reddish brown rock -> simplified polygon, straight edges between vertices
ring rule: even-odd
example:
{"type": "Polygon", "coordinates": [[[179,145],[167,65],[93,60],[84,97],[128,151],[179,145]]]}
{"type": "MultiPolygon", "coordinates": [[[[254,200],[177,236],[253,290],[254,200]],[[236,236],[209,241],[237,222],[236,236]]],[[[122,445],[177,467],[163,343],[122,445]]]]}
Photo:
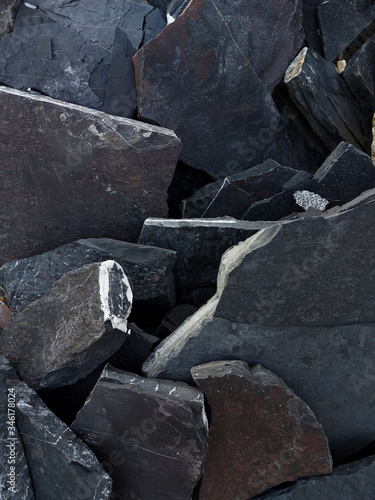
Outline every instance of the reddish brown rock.
{"type": "Polygon", "coordinates": [[[284,482],[293,481],[300,477],[316,476],[330,473],[332,469],[331,458],[325,435],[321,426],[310,409],[278,376],[259,365],[252,368],[242,361],[216,361],[191,368],[192,376],[199,387],[206,395],[211,415],[210,435],[208,445],[208,451],[199,498],[201,500],[246,500],[284,482]]]}
{"type": "Polygon", "coordinates": [[[13,316],[12,312],[8,306],[6,301],[4,289],[0,286],[0,333],[13,316]]]}

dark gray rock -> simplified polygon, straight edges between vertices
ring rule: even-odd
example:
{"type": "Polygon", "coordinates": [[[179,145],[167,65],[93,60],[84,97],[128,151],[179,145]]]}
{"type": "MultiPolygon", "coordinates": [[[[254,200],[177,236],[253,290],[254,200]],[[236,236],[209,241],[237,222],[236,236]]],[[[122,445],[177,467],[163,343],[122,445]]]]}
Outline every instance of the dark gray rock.
{"type": "Polygon", "coordinates": [[[104,238],[89,238],[75,241],[40,255],[12,261],[3,265],[0,269],[0,283],[4,287],[9,307],[16,315],[32,302],[42,297],[58,279],[68,272],[79,268],[84,265],[107,260],[115,260],[123,269],[131,283],[134,297],[133,305],[142,306],[153,305],[166,308],[174,305],[175,299],[174,280],[172,271],[176,261],[176,253],[169,250],[149,246],[145,246],[104,238]]]}
{"type": "Polygon", "coordinates": [[[274,141],[278,120],[278,113],[269,94],[264,88],[248,60],[233,39],[231,32],[212,0],[193,0],[181,15],[153,40],[139,50],[134,59],[138,97],[138,112],[140,117],[173,129],[182,140],[183,146],[181,161],[195,168],[204,170],[215,178],[222,178],[231,173],[239,172],[258,164],[268,158],[274,149],[274,141]]]}
{"type": "Polygon", "coordinates": [[[141,243],[177,251],[177,259],[174,271],[176,290],[176,303],[181,304],[192,304],[198,306],[203,305],[216,291],[216,280],[221,257],[228,248],[247,238],[258,231],[273,224],[269,222],[241,222],[231,218],[215,219],[164,219],[150,218],[145,221],[139,241],[141,243]]]}
{"type": "Polygon", "coordinates": [[[65,103],[11,89],[0,87],[0,121],[8,124],[2,128],[0,144],[1,169],[0,178],[0,212],[2,221],[0,265],[15,258],[22,258],[44,252],[80,238],[95,237],[106,237],[129,241],[137,241],[143,221],[150,215],[167,216],[167,189],[173,175],[180,149],[180,142],[172,131],[65,103]]]}
{"type": "Polygon", "coordinates": [[[195,306],[188,304],[179,304],[171,309],[166,315],[154,333],[161,338],[165,338],[178,328],[185,320],[197,311],[197,309],[195,306]]]}
{"type": "Polygon", "coordinates": [[[2,0],[0,7],[0,38],[9,33],[12,29],[14,21],[15,14],[20,4],[20,0],[2,0]]]}
{"type": "Polygon", "coordinates": [[[328,61],[332,61],[337,58],[344,50],[375,18],[375,7],[367,5],[366,2],[355,0],[330,0],[321,3],[317,8],[321,36],[325,57],[328,61]]]}
{"type": "Polygon", "coordinates": [[[167,25],[165,20],[162,15],[162,12],[158,9],[154,9],[149,13],[145,16],[144,29],[144,37],[142,41],[142,45],[144,45],[157,36],[167,25]]]}
{"type": "Polygon", "coordinates": [[[323,498],[329,498],[333,500],[351,499],[372,500],[375,489],[375,457],[371,456],[351,463],[334,468],[332,474],[327,476],[316,478],[298,480],[295,484],[279,490],[266,493],[258,498],[260,500],[276,499],[283,500],[319,500],[323,498]]]}
{"type": "Polygon", "coordinates": [[[330,473],[332,469],[332,462],[326,438],[323,429],[308,406],[276,375],[260,365],[251,368],[243,361],[216,361],[193,367],[190,372],[198,386],[205,394],[210,414],[210,435],[202,482],[199,493],[199,500],[236,500],[240,498],[251,498],[279,484],[303,477],[317,476],[330,473]]]}
{"type": "Polygon", "coordinates": [[[95,263],[67,273],[58,281],[51,288],[42,298],[32,303],[8,323],[1,336],[0,352],[10,360],[25,381],[33,388],[56,387],[73,383],[84,377],[117,350],[123,342],[128,331],[126,321],[131,309],[132,295],[129,283],[121,267],[113,261],[106,261],[100,264],[95,263]]]}
{"type": "Polygon", "coordinates": [[[371,265],[373,257],[373,231],[369,222],[375,215],[375,191],[373,190],[346,205],[343,210],[333,209],[324,217],[310,217],[289,222],[281,222],[271,228],[261,231],[224,254],[218,276],[217,294],[162,343],[145,363],[144,369],[148,376],[190,381],[189,369],[195,365],[221,359],[240,359],[252,365],[259,363],[278,374],[310,407],[325,429],[333,454],[339,457],[348,456],[375,439],[375,410],[372,402],[375,380],[375,335],[373,302],[375,297],[375,282],[371,265]]]}
{"type": "Polygon", "coordinates": [[[104,98],[97,89],[107,88],[108,73],[111,60],[108,52],[82,37],[74,30],[65,27],[57,23],[48,23],[19,28],[11,35],[4,37],[0,40],[0,82],[7,85],[20,90],[34,89],[54,98],[96,109],[102,109],[104,98]],[[94,75],[97,79],[96,83],[92,80],[94,75]]]}
{"type": "Polygon", "coordinates": [[[314,132],[318,135],[330,152],[342,141],[348,142],[360,149],[364,150],[366,146],[365,134],[363,128],[363,117],[357,102],[342,77],[337,73],[336,66],[326,61],[313,50],[304,48],[288,68],[284,79],[291,97],[297,106],[305,116],[314,132]]]}
{"type": "Polygon", "coordinates": [[[322,0],[302,0],[303,21],[302,23],[305,34],[305,38],[308,47],[319,53],[319,54],[323,56],[323,51],[319,28],[317,11],[317,7],[324,1],[322,0]]]}
{"type": "Polygon", "coordinates": [[[72,426],[73,431],[88,444],[98,457],[113,479],[113,499],[129,500],[136,498],[147,500],[161,500],[190,499],[193,491],[202,474],[207,445],[208,426],[205,413],[203,394],[199,390],[182,383],[149,379],[115,369],[108,365],[104,370],[94,390],[72,426]]]}
{"type": "Polygon", "coordinates": [[[171,0],[149,0],[149,4],[160,10],[164,18],[165,20],[168,7],[171,2],[171,0]]]}
{"type": "Polygon", "coordinates": [[[183,214],[185,218],[203,217],[208,217],[212,218],[226,216],[230,216],[240,220],[244,214],[252,203],[269,197],[283,190],[283,185],[293,177],[297,172],[293,169],[279,165],[275,160],[266,160],[264,163],[247,170],[207,185],[194,193],[184,204],[184,212],[183,214]]]}
{"type": "Polygon", "coordinates": [[[57,498],[64,500],[75,498],[81,498],[87,500],[110,500],[112,480],[105,472],[94,455],[84,443],[44,405],[36,393],[23,382],[19,380],[18,375],[5,358],[0,355],[0,374],[1,398],[4,388],[8,394],[14,395],[14,426],[10,428],[17,436],[14,446],[17,458],[16,481],[16,493],[2,491],[1,499],[16,498],[27,500],[40,499],[51,500],[57,498]]]}

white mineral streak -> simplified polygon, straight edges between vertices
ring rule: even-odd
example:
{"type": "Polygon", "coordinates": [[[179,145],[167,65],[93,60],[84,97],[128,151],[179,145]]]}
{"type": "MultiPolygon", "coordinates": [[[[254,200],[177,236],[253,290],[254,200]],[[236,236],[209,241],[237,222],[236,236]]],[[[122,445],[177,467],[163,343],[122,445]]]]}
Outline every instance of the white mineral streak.
{"type": "Polygon", "coordinates": [[[302,69],[303,63],[304,63],[308,48],[304,47],[300,52],[287,69],[285,73],[284,80],[285,83],[287,83],[297,76],[298,76],[302,69]]]}
{"type": "Polygon", "coordinates": [[[174,22],[175,20],[175,18],[168,13],[167,14],[167,25],[168,25],[174,22]]]}
{"type": "Polygon", "coordinates": [[[302,191],[296,191],[293,195],[295,199],[297,204],[305,210],[312,208],[320,211],[324,211],[326,207],[330,202],[328,201],[317,194],[304,190],[302,191]]]}
{"type": "Polygon", "coordinates": [[[371,153],[371,158],[374,165],[375,165],[375,114],[373,115],[372,124],[372,136],[371,153]]]}
{"type": "Polygon", "coordinates": [[[111,321],[113,328],[119,329],[125,333],[129,333],[127,326],[127,319],[130,313],[133,296],[129,282],[121,266],[112,260],[108,260],[99,265],[99,282],[101,306],[104,316],[104,321],[111,321]],[[114,314],[111,307],[110,296],[110,272],[114,267],[118,269],[122,275],[122,281],[125,286],[125,297],[121,297],[118,299],[126,304],[126,300],[130,305],[124,312],[124,315],[121,317],[114,314]]]}

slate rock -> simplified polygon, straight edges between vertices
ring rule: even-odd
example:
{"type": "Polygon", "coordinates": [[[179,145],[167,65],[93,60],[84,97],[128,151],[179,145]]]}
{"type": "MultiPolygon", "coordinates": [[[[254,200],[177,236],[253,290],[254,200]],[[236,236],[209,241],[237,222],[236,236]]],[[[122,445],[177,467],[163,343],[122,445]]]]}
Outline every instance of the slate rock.
{"type": "Polygon", "coordinates": [[[241,498],[251,498],[281,483],[304,477],[328,474],[332,469],[332,462],[326,438],[323,429],[308,406],[276,375],[260,365],[251,368],[243,361],[215,361],[207,364],[192,367],[191,372],[194,380],[206,396],[211,418],[210,432],[207,457],[199,496],[200,500],[235,500],[241,498]]]}
{"type": "Polygon", "coordinates": [[[145,221],[138,243],[169,249],[177,252],[177,259],[174,271],[176,290],[176,304],[191,304],[197,306],[204,304],[216,291],[216,280],[221,257],[228,248],[247,238],[258,231],[273,224],[269,222],[241,222],[231,218],[213,219],[166,219],[150,218],[145,221]]]}
{"type": "MultiPolygon", "coordinates": [[[[8,389],[13,389],[15,396],[15,426],[21,438],[20,448],[24,453],[30,473],[35,498],[49,500],[59,498],[66,500],[77,498],[88,500],[109,500],[111,495],[111,480],[88,447],[64,424],[47,408],[34,391],[23,382],[19,380],[15,372],[8,368],[5,358],[1,357],[1,371],[5,366],[8,389]]],[[[19,498],[34,498],[28,490],[24,490],[19,498]]],[[[17,470],[17,483],[21,476],[21,470],[17,470]]]]}
{"type": "Polygon", "coordinates": [[[194,488],[202,474],[207,445],[208,426],[205,413],[203,394],[197,389],[182,383],[149,379],[115,369],[107,365],[90,397],[72,425],[73,431],[90,446],[113,479],[113,500],[140,498],[144,500],[161,500],[190,499],[194,488]]]}
{"type": "Polygon", "coordinates": [[[23,379],[33,388],[54,387],[70,384],[84,377],[119,348],[127,335],[127,318],[130,313],[132,298],[132,294],[128,280],[121,267],[113,261],[106,261],[100,264],[95,263],[70,272],[57,281],[42,298],[32,303],[8,323],[1,336],[0,352],[8,358],[18,371],[23,379]]]}
{"type": "Polygon", "coordinates": [[[167,189],[173,175],[180,149],[180,142],[172,131],[118,117],[114,117],[92,110],[11,89],[0,87],[0,121],[8,125],[0,130],[0,154],[2,166],[0,177],[0,212],[2,223],[1,245],[2,249],[0,265],[15,258],[23,258],[47,251],[80,238],[95,237],[106,237],[134,242],[139,236],[143,221],[150,215],[167,216],[167,189]]]}
{"type": "Polygon", "coordinates": [[[233,173],[239,172],[258,164],[267,158],[274,149],[274,131],[277,127],[278,115],[270,95],[264,88],[246,57],[234,41],[227,25],[211,0],[193,0],[179,17],[154,39],[138,51],[134,58],[138,98],[138,113],[140,117],[173,129],[182,140],[183,150],[180,159],[188,165],[205,171],[215,178],[223,178],[234,165],[233,173]],[[261,143],[262,136],[267,135],[267,143],[261,143]]]}
{"type": "Polygon", "coordinates": [[[144,29],[144,36],[142,41],[142,45],[144,45],[157,36],[167,25],[166,21],[163,17],[162,12],[158,9],[154,9],[149,13],[145,16],[144,29]]]}
{"type": "Polygon", "coordinates": [[[276,161],[270,159],[259,165],[247,170],[207,185],[194,193],[189,199],[184,202],[184,218],[205,217],[215,218],[214,217],[230,216],[237,219],[242,219],[242,217],[251,204],[259,200],[270,197],[283,189],[283,185],[293,177],[297,172],[296,170],[279,165],[276,161]]]}
{"type": "Polygon", "coordinates": [[[304,48],[288,68],[284,79],[291,97],[297,106],[306,117],[312,129],[331,152],[342,140],[348,142],[360,149],[365,150],[366,144],[363,123],[364,118],[359,108],[358,103],[345,82],[337,72],[335,65],[328,62],[311,49],[304,48]]]}
{"type": "Polygon", "coordinates": [[[34,89],[54,98],[100,110],[104,103],[96,89],[106,88],[107,84],[110,61],[110,56],[106,51],[82,37],[73,30],[56,23],[48,23],[19,28],[11,35],[4,37],[0,40],[0,81],[4,84],[20,90],[34,89]],[[102,73],[96,86],[92,82],[92,77],[97,73],[102,73]]]}
{"type": "Polygon", "coordinates": [[[20,0],[2,0],[0,7],[0,38],[9,33],[12,29],[14,21],[15,14],[20,4],[20,0]]]}
{"type": "Polygon", "coordinates": [[[252,365],[259,363],[276,373],[308,404],[325,430],[333,456],[338,457],[350,456],[375,439],[375,411],[372,401],[375,379],[375,366],[373,361],[375,348],[374,310],[372,306],[375,293],[372,267],[373,231],[369,222],[374,218],[375,202],[375,190],[371,190],[340,209],[334,208],[321,217],[313,217],[281,222],[256,234],[224,254],[218,276],[218,288],[215,296],[157,347],[142,367],[148,376],[191,381],[189,370],[192,366],[216,360],[239,359],[252,365]]]}
{"type": "Polygon", "coordinates": [[[308,47],[319,53],[319,54],[323,56],[323,51],[319,28],[317,11],[317,7],[324,1],[322,0],[302,0],[303,23],[302,22],[305,35],[305,39],[308,47]]]}
{"type": "Polygon", "coordinates": [[[375,489],[375,457],[371,456],[351,463],[334,468],[332,474],[322,477],[307,479],[300,479],[296,483],[278,491],[271,491],[259,497],[259,500],[277,499],[282,500],[298,500],[302,499],[311,500],[317,500],[323,498],[329,498],[333,500],[340,500],[344,498],[351,499],[372,500],[375,489]]]}
{"type": "Polygon", "coordinates": [[[375,18],[375,6],[369,7],[368,5],[365,10],[361,9],[361,2],[349,0],[330,0],[319,4],[317,10],[322,41],[325,58],[329,61],[332,61],[340,55],[344,50],[375,18]]]}
{"type": "MultiPolygon", "coordinates": [[[[174,331],[189,317],[197,311],[197,309],[195,306],[188,304],[179,304],[171,309],[166,315],[156,330],[155,333],[158,337],[163,338],[167,337],[169,335],[174,331]]],[[[111,362],[112,366],[114,364],[111,362]]]]}
{"type": "Polygon", "coordinates": [[[131,283],[135,304],[139,307],[152,304],[156,306],[167,308],[174,305],[175,297],[173,270],[176,260],[176,253],[169,250],[148,246],[144,246],[106,238],[88,238],[72,242],[40,255],[12,261],[3,265],[0,269],[0,282],[6,291],[6,298],[13,313],[17,314],[34,301],[42,297],[58,279],[68,272],[79,268],[84,265],[107,260],[115,260],[123,269],[131,283]]]}
{"type": "Polygon", "coordinates": [[[171,2],[171,0],[149,0],[149,4],[158,9],[159,9],[163,16],[166,21],[166,15],[168,7],[171,2]]]}

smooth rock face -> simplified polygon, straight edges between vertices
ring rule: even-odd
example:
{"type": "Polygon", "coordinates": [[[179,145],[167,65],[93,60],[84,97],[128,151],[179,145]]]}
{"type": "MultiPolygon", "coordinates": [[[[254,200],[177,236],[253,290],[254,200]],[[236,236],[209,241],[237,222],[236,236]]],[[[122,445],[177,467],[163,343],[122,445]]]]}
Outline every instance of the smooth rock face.
{"type": "Polygon", "coordinates": [[[295,480],[300,477],[313,476],[331,473],[332,463],[327,441],[323,429],[308,406],[275,374],[258,365],[250,369],[248,365],[241,361],[217,361],[193,367],[191,371],[194,380],[206,396],[211,416],[210,435],[208,443],[208,452],[199,496],[200,500],[232,500],[250,498],[284,482],[295,480]]]}
{"type": "Polygon", "coordinates": [[[0,7],[0,38],[9,33],[13,27],[14,17],[20,3],[20,0],[2,0],[0,7]]]}
{"type": "Polygon", "coordinates": [[[172,131],[122,118],[110,116],[88,109],[11,89],[0,87],[0,121],[8,124],[0,130],[0,154],[2,166],[0,176],[0,212],[2,223],[1,246],[1,264],[15,258],[22,258],[41,253],[74,240],[87,237],[106,237],[136,242],[143,222],[148,215],[167,216],[166,192],[174,171],[180,150],[180,142],[172,131]]]}
{"type": "Polygon", "coordinates": [[[214,295],[216,288],[216,280],[221,257],[228,248],[247,238],[259,230],[274,224],[269,222],[245,222],[237,221],[231,218],[215,219],[164,219],[150,218],[145,221],[139,241],[142,245],[150,245],[177,251],[177,259],[174,272],[176,287],[176,303],[181,304],[192,304],[198,306],[203,304],[214,295]]]}
{"type": "Polygon", "coordinates": [[[6,381],[5,386],[1,385],[3,396],[3,387],[7,389],[9,394],[15,394],[15,432],[17,436],[15,443],[15,450],[17,457],[16,484],[16,494],[12,493],[8,496],[6,491],[0,498],[41,499],[50,500],[58,498],[64,499],[78,498],[86,500],[109,500],[111,496],[111,480],[87,446],[64,424],[48,409],[33,390],[20,380],[5,358],[0,356],[0,371],[2,379],[6,381]]]}
{"type": "Polygon", "coordinates": [[[142,378],[134,374],[117,370],[107,365],[90,397],[72,425],[73,431],[88,444],[98,457],[113,479],[113,499],[171,500],[191,498],[193,490],[202,474],[207,445],[208,426],[205,413],[203,395],[199,390],[180,383],[142,378]]]}
{"type": "Polygon", "coordinates": [[[329,63],[311,49],[304,48],[292,63],[286,72],[284,80],[287,86],[289,94],[297,106],[305,116],[313,130],[331,152],[342,140],[348,142],[360,149],[365,149],[366,143],[363,127],[363,117],[360,112],[358,103],[345,82],[337,72],[335,65],[329,63]]]}
{"type": "Polygon", "coordinates": [[[275,160],[266,160],[263,164],[251,168],[245,171],[207,185],[194,193],[184,204],[184,217],[188,218],[199,217],[215,217],[230,216],[240,220],[251,204],[259,200],[270,197],[283,189],[283,185],[295,175],[297,171],[293,169],[279,165],[275,160]]]}
{"type": "Polygon", "coordinates": [[[375,415],[372,401],[375,379],[375,366],[373,362],[375,346],[374,311],[375,283],[371,263],[373,259],[373,233],[370,222],[375,215],[375,194],[372,190],[345,206],[342,213],[328,212],[326,217],[312,217],[281,223],[259,232],[224,254],[219,271],[217,294],[162,343],[144,364],[144,371],[149,376],[191,381],[189,370],[192,366],[219,359],[240,359],[252,365],[259,363],[278,374],[310,407],[325,429],[333,455],[340,457],[350,455],[375,439],[375,415]]]}
{"type": "Polygon", "coordinates": [[[132,301],[132,294],[129,283],[121,267],[113,261],[106,261],[100,264],[95,263],[67,273],[40,299],[31,304],[8,323],[1,336],[0,352],[10,360],[25,381],[35,389],[71,384],[88,374],[121,346],[127,334],[127,318],[130,313],[132,301]]]}
{"type": "Polygon", "coordinates": [[[212,0],[193,0],[179,17],[158,36],[139,50],[134,59],[137,87],[139,116],[173,129],[182,140],[183,150],[180,159],[188,165],[203,170],[218,179],[254,166],[268,158],[274,149],[274,140],[278,122],[278,114],[271,98],[264,88],[246,57],[235,42],[229,29],[212,0]]]}
{"type": "Polygon", "coordinates": [[[266,493],[258,498],[264,500],[270,499],[289,500],[301,500],[302,498],[308,500],[317,500],[323,498],[329,498],[333,500],[340,500],[344,498],[351,499],[355,499],[372,500],[375,489],[375,459],[373,456],[334,468],[331,475],[323,477],[299,480],[295,485],[277,491],[266,493]]]}
{"type": "Polygon", "coordinates": [[[10,308],[16,315],[34,301],[42,297],[51,287],[58,280],[66,273],[88,264],[109,260],[115,260],[123,269],[131,283],[134,297],[134,305],[145,306],[151,304],[161,307],[173,306],[175,299],[174,280],[172,271],[176,260],[175,252],[168,250],[149,246],[145,246],[104,238],[89,238],[72,242],[40,255],[18,260],[14,260],[3,265],[0,269],[0,281],[6,292],[6,297],[10,308]]]}

